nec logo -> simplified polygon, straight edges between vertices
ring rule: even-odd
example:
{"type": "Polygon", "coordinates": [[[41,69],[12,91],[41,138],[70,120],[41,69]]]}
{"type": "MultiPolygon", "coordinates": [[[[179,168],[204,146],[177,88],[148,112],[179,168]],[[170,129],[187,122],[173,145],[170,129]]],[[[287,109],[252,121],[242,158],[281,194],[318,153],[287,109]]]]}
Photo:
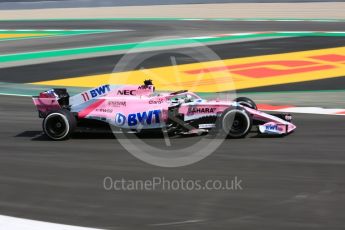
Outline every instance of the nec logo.
{"type": "Polygon", "coordinates": [[[134,96],[136,91],[137,90],[118,90],[117,95],[129,95],[127,96],[131,95],[134,96]]]}
{"type": "Polygon", "coordinates": [[[105,94],[105,93],[110,91],[110,86],[108,85],[105,85],[101,86],[95,89],[89,91],[92,98],[97,97],[97,96],[105,94]]]}

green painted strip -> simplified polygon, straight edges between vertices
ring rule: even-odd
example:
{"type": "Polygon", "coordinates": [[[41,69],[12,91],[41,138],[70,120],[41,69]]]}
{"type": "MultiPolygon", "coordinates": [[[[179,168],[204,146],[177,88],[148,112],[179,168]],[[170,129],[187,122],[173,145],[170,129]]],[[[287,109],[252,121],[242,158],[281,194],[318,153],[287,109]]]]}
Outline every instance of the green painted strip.
{"type": "Polygon", "coordinates": [[[345,22],[345,19],[334,19],[312,18],[193,18],[159,17],[153,17],[143,18],[139,17],[137,18],[59,18],[39,19],[41,18],[33,19],[4,19],[0,20],[0,21],[4,22],[23,21],[91,21],[89,20],[96,21],[134,21],[138,20],[143,21],[171,21],[188,20],[219,21],[304,21],[327,22],[345,22]]]}
{"type": "Polygon", "coordinates": [[[52,35],[48,35],[44,36],[36,36],[24,37],[8,38],[3,38],[1,39],[0,37],[0,42],[5,41],[13,41],[18,40],[33,39],[38,39],[42,38],[55,37],[52,35]]]}
{"type": "Polygon", "coordinates": [[[162,46],[176,45],[183,44],[188,44],[193,43],[193,40],[170,40],[164,41],[148,42],[141,44],[135,43],[121,44],[117,45],[101,46],[81,48],[66,49],[49,51],[36,52],[28,53],[24,53],[4,55],[0,56],[0,63],[15,61],[21,61],[42,58],[58,57],[83,54],[87,54],[101,52],[105,52],[131,49],[137,47],[135,46],[140,46],[140,48],[144,48],[162,46]]]}
{"type": "Polygon", "coordinates": [[[0,30],[0,34],[22,34],[24,35],[29,33],[32,34],[37,34],[38,36],[21,37],[13,38],[6,38],[0,39],[0,41],[18,40],[29,39],[43,38],[61,36],[66,36],[85,35],[89,34],[106,33],[118,32],[129,31],[127,30],[0,30]],[[46,34],[44,35],[39,35],[41,34],[46,34]]]}
{"type": "Polygon", "coordinates": [[[274,33],[251,33],[234,35],[230,36],[214,37],[205,37],[185,38],[169,39],[165,40],[149,41],[138,43],[131,43],[108,45],[103,46],[87,47],[76,48],[44,51],[24,53],[10,54],[4,55],[0,55],[0,63],[5,63],[17,61],[23,61],[27,60],[47,58],[67,56],[105,52],[120,51],[132,49],[139,49],[159,47],[164,47],[185,45],[192,44],[205,43],[235,40],[242,39],[259,38],[264,37],[301,36],[345,36],[344,32],[276,32],[274,33]]]}

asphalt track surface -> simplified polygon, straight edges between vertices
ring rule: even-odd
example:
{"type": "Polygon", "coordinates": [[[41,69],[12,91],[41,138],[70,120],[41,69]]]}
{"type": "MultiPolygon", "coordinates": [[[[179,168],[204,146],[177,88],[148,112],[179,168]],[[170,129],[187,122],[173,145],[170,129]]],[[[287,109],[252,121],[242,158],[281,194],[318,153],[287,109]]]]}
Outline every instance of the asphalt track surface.
{"type": "Polygon", "coordinates": [[[88,20],[76,21],[32,21],[29,20],[25,21],[0,21],[0,28],[3,29],[94,29],[104,29],[129,30],[128,32],[120,32],[99,34],[95,34],[87,36],[81,36],[59,37],[47,39],[30,40],[30,39],[11,41],[5,41],[0,43],[0,54],[28,52],[43,50],[90,46],[138,42],[154,39],[173,37],[182,37],[203,36],[227,33],[281,31],[345,31],[345,22],[328,23],[308,22],[244,22],[222,21],[151,21],[141,20],[137,21],[133,20],[127,21],[92,21],[88,20]]]}
{"type": "MultiPolygon", "coordinates": [[[[131,155],[111,136],[81,134],[66,142],[51,142],[41,135],[41,124],[31,103],[30,98],[1,96],[1,130],[0,134],[1,164],[1,190],[0,213],[8,215],[32,219],[76,225],[114,229],[207,229],[211,227],[215,229],[251,229],[255,228],[276,229],[342,229],[344,225],[343,213],[345,200],[343,195],[345,188],[343,176],[345,172],[344,140],[344,118],[339,116],[295,115],[295,122],[299,129],[291,135],[283,138],[249,138],[241,140],[226,140],[209,158],[190,166],[173,169],[155,167],[142,162],[131,155]],[[236,176],[243,181],[243,190],[230,191],[106,191],[103,187],[103,179],[108,176],[115,179],[138,180],[149,180],[155,177],[164,177],[171,180],[188,179],[198,180],[212,179],[225,180],[236,176]],[[195,223],[188,223],[189,220],[201,220],[195,223]],[[172,224],[186,221],[186,223],[172,224]]],[[[177,139],[176,145],[188,145],[192,140],[188,138],[177,139]]],[[[146,140],[152,144],[164,141],[158,138],[146,140]]]]}
{"type": "MultiPolygon", "coordinates": [[[[0,103],[0,172],[0,214],[5,215],[82,226],[113,229],[276,229],[344,229],[345,185],[343,176],[345,172],[344,137],[345,129],[343,116],[295,114],[294,121],[298,128],[292,135],[281,138],[259,138],[252,133],[248,139],[236,140],[227,140],[209,157],[193,165],[177,168],[162,168],[146,164],[132,156],[112,136],[91,134],[77,135],[65,142],[54,142],[41,135],[41,124],[30,98],[20,97],[0,96],[0,103]],[[172,180],[181,178],[196,180],[214,179],[223,180],[237,176],[242,182],[243,190],[233,191],[113,191],[106,191],[103,187],[103,179],[108,176],[115,179],[140,180],[149,180],[155,177],[164,177],[172,180]]],[[[280,30],[292,30],[302,24],[288,23],[278,23],[274,26],[280,30]]],[[[193,142],[193,138],[174,139],[175,146],[183,146],[193,142]]],[[[154,144],[164,143],[161,138],[146,138],[146,142],[154,144]]],[[[241,31],[264,29],[256,24],[245,28],[242,24],[241,31]]],[[[337,28],[332,28],[332,24],[327,24],[330,30],[342,30],[344,24],[339,23],[337,28]]],[[[315,43],[328,44],[325,40],[316,38],[315,43]]],[[[331,40],[333,45],[343,45],[342,41],[331,40]]],[[[42,66],[41,71],[55,71],[42,66]]],[[[303,30],[312,30],[308,26],[303,30]]],[[[319,24],[320,28],[326,24],[319,24]]]]}

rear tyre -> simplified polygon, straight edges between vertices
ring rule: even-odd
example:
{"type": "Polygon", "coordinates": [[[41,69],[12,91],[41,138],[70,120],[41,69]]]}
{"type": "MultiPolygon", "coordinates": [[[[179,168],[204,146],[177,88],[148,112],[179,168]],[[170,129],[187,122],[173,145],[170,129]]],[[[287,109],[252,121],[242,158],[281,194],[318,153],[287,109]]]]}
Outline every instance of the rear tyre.
{"type": "Polygon", "coordinates": [[[43,121],[43,125],[42,123],[44,133],[51,139],[54,140],[63,140],[68,139],[73,132],[76,126],[76,119],[73,115],[72,113],[67,110],[60,110],[51,113],[47,115],[47,116],[43,121]]]}
{"type": "Polygon", "coordinates": [[[252,118],[245,110],[245,109],[238,107],[234,107],[236,108],[230,108],[224,111],[221,117],[220,118],[220,128],[223,135],[225,135],[230,138],[243,138],[247,136],[250,131],[252,127],[252,118]]]}
{"type": "Polygon", "coordinates": [[[257,110],[257,106],[255,102],[249,98],[245,97],[239,97],[234,100],[240,104],[240,105],[248,107],[252,109],[253,109],[257,110]]]}

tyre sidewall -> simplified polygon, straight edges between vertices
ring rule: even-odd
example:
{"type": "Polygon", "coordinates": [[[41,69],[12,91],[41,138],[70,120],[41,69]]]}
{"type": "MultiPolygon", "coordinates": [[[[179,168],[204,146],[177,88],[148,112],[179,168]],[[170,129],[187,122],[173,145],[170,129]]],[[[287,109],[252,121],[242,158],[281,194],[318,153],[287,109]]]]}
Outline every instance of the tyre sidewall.
{"type": "Polygon", "coordinates": [[[62,111],[57,111],[49,113],[45,119],[43,121],[42,125],[44,133],[51,139],[54,140],[64,140],[69,138],[75,127],[75,119],[72,114],[68,111],[60,110],[62,111]],[[63,135],[57,137],[52,134],[47,130],[47,126],[46,125],[48,120],[57,116],[61,117],[64,122],[64,124],[66,127],[65,131],[63,134],[63,135]]]}
{"type": "Polygon", "coordinates": [[[248,113],[242,108],[238,107],[234,107],[236,108],[230,108],[224,111],[221,117],[220,118],[220,123],[219,127],[221,131],[222,135],[225,135],[230,138],[242,138],[246,136],[250,131],[252,126],[252,119],[248,113]],[[229,127],[225,127],[226,122],[232,122],[230,123],[233,124],[235,117],[236,114],[240,114],[245,118],[246,124],[246,129],[242,132],[239,134],[237,134],[231,133],[232,126],[229,130],[229,127]],[[227,121],[227,119],[230,119],[230,121],[229,120],[227,121]]]}

